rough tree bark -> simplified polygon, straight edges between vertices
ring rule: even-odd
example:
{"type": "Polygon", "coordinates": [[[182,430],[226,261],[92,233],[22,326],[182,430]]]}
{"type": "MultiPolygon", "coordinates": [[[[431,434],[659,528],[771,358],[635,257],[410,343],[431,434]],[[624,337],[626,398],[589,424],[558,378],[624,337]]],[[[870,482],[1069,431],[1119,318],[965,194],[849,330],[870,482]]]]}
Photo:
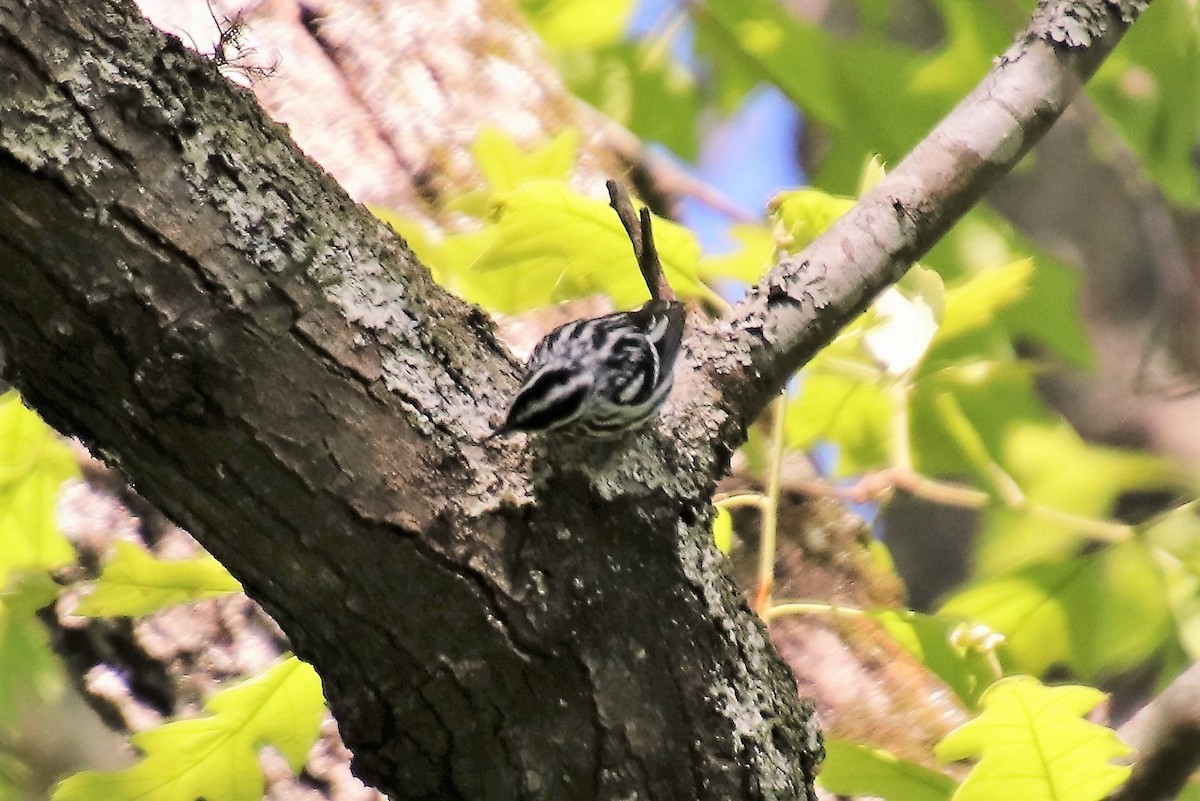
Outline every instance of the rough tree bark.
{"type": "Polygon", "coordinates": [[[209,65],[148,28],[126,2],[67,8],[45,0],[0,1],[0,264],[0,327],[10,379],[51,423],[89,443],[229,567],[319,671],[360,775],[393,796],[464,798],[793,798],[808,795],[820,753],[816,722],[707,541],[708,497],[749,421],[797,367],[927,247],[1047,128],[1145,4],[1117,0],[1043,4],[1030,27],[984,84],[848,216],[805,253],[781,263],[724,322],[694,326],[676,399],[654,430],[607,444],[557,437],[481,442],[514,386],[516,368],[482,313],[444,294],[393,237],[290,146],[285,133],[209,65]]]}

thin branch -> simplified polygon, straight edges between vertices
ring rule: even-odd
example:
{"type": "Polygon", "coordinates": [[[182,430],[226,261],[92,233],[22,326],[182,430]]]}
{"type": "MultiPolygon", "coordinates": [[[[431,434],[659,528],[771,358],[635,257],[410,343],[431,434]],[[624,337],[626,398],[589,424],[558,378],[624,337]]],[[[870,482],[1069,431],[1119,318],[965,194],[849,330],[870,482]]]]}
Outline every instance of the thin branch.
{"type": "Polygon", "coordinates": [[[754,609],[761,615],[770,607],[775,578],[776,544],[781,486],[782,465],[785,447],[786,394],[781,393],[772,405],[772,418],[770,451],[767,472],[767,501],[762,507],[761,534],[759,546],[759,562],[754,609]]]}
{"type": "Polygon", "coordinates": [[[997,497],[983,490],[963,484],[931,478],[904,466],[895,466],[862,475],[855,483],[845,486],[835,486],[822,479],[813,479],[802,483],[801,489],[809,494],[860,503],[884,499],[897,489],[919,498],[944,505],[974,509],[981,509],[997,505],[1062,525],[1093,539],[1114,543],[1127,541],[1136,534],[1137,527],[1128,524],[1084,516],[1029,501],[1012,482],[1018,497],[1013,501],[1003,495],[997,497]]]}
{"type": "Polygon", "coordinates": [[[610,179],[606,184],[610,198],[610,204],[618,216],[631,242],[638,265],[651,297],[657,300],[675,301],[677,299],[665,276],[653,237],[651,220],[652,214],[648,207],[642,207],[639,218],[635,216],[631,200],[623,188],[615,181],[610,179]]]}

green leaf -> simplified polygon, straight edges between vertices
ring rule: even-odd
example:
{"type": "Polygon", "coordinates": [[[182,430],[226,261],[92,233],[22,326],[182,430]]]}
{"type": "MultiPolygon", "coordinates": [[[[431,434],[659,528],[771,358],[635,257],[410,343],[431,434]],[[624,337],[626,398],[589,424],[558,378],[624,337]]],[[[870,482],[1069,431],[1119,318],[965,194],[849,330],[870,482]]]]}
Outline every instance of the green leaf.
{"type": "Polygon", "coordinates": [[[694,75],[689,69],[668,57],[662,48],[654,45],[623,42],[591,50],[574,50],[556,53],[553,58],[572,92],[610,118],[623,125],[645,142],[660,142],[685,161],[692,161],[697,157],[701,106],[694,75]]]}
{"type": "MultiPolygon", "coordinates": [[[[577,193],[560,180],[538,179],[524,181],[514,190],[493,195],[487,203],[489,212],[483,231],[433,239],[420,226],[383,208],[371,210],[403,236],[440,284],[469,301],[501,313],[517,314],[563,301],[601,293],[608,294],[618,307],[629,308],[644,302],[649,295],[621,223],[608,204],[577,193]]],[[[700,247],[691,231],[670,221],[655,216],[653,224],[656,245],[668,280],[681,298],[705,297],[711,294],[698,278],[700,247]]]]}
{"type": "Polygon", "coordinates": [[[983,271],[965,282],[946,291],[945,315],[934,343],[955,339],[966,333],[994,323],[998,311],[1019,300],[1026,293],[1035,265],[1031,259],[1021,259],[1004,266],[983,271]]]}
{"type": "Polygon", "coordinates": [[[1200,204],[1200,179],[1194,157],[1195,133],[1200,122],[1200,21],[1194,4],[1183,0],[1170,0],[1152,4],[1089,83],[1088,92],[1105,115],[1116,124],[1122,140],[1135,150],[1142,166],[1153,178],[1157,186],[1175,203],[1195,208],[1200,204]]]}
{"type": "Polygon", "coordinates": [[[910,396],[909,410],[912,459],[917,470],[928,475],[952,475],[975,472],[980,465],[967,456],[974,451],[964,449],[965,441],[956,440],[965,430],[952,431],[946,426],[965,422],[984,452],[1006,469],[1006,447],[1013,436],[1026,429],[1044,430],[1055,419],[1035,389],[1033,365],[1004,357],[989,359],[977,355],[947,364],[943,359],[945,351],[939,348],[939,353],[929,353],[922,365],[910,396]],[[957,420],[947,417],[948,407],[945,394],[952,398],[957,420]]]}
{"type": "Polygon", "coordinates": [[[54,792],[53,801],[194,801],[200,798],[224,801],[261,801],[265,783],[257,755],[263,744],[274,745],[294,771],[299,771],[317,736],[324,706],[318,677],[308,665],[291,656],[259,676],[218,692],[205,705],[206,717],[173,720],[157,728],[132,735],[129,741],[145,755],[138,763],[124,770],[109,772],[83,771],[62,781],[54,792]]]}
{"type": "Polygon", "coordinates": [[[1132,752],[1111,729],[1087,721],[1081,717],[1104,699],[1103,692],[1084,686],[1046,687],[1030,676],[1016,676],[998,681],[981,698],[982,715],[949,733],[935,749],[940,759],[951,761],[975,756],[980,758],[954,795],[954,801],[991,801],[995,799],[1021,799],[1025,801],[1098,801],[1126,780],[1132,768],[1115,765],[1110,761],[1132,752]]]}
{"type": "Polygon", "coordinates": [[[73,561],[74,551],[60,531],[55,520],[55,504],[63,482],[78,475],[78,468],[68,449],[51,429],[23,405],[14,391],[0,396],[0,587],[13,570],[32,568],[54,568],[73,561]]]}
{"type": "Polygon", "coordinates": [[[707,281],[722,279],[731,279],[750,284],[758,281],[764,273],[772,264],[776,248],[776,242],[773,233],[765,226],[740,224],[732,227],[728,233],[739,243],[738,249],[730,253],[714,256],[705,256],[701,258],[698,270],[700,277],[707,281]]]}
{"type": "Polygon", "coordinates": [[[841,796],[864,796],[879,797],[893,801],[947,801],[955,790],[956,782],[946,775],[900,758],[884,750],[836,738],[827,738],[825,742],[826,758],[817,779],[818,784],[831,793],[841,796]]]}
{"type": "Polygon", "coordinates": [[[49,647],[45,630],[34,613],[53,601],[59,589],[44,570],[13,572],[0,595],[0,724],[13,721],[22,704],[34,699],[45,701],[54,698],[63,687],[61,664],[49,647]]]}
{"type": "Polygon", "coordinates": [[[561,47],[581,47],[588,48],[613,43],[623,34],[634,6],[633,0],[520,0],[520,5],[534,29],[546,43],[561,47]]]}
{"type": "MultiPolygon", "coordinates": [[[[519,313],[560,301],[606,292],[618,307],[627,308],[643,303],[649,296],[626,235],[616,215],[606,203],[578,194],[561,182],[541,180],[526,183],[514,191],[494,196],[488,244],[471,265],[452,274],[448,280],[466,299],[505,313],[519,313]]],[[[656,217],[653,224],[655,240],[668,280],[680,297],[696,297],[704,293],[696,275],[700,248],[691,232],[673,222],[656,217]]]]}
{"type": "Polygon", "coordinates": [[[492,192],[512,191],[528,181],[544,179],[563,181],[568,180],[575,163],[578,146],[578,133],[572,129],[565,130],[541,146],[526,150],[521,148],[509,135],[497,129],[489,127],[481,132],[472,146],[471,151],[492,192]]]}
{"type": "MultiPolygon", "coordinates": [[[[1148,453],[1104,447],[1084,442],[1068,423],[1060,420],[1040,425],[1022,421],[1007,426],[1000,448],[989,442],[989,448],[1030,502],[1086,519],[1109,519],[1120,496],[1132,491],[1179,493],[1189,497],[1195,494],[1195,481],[1160,458],[1148,453]]],[[[978,570],[986,575],[1010,570],[1022,565],[1064,556],[1074,551],[1087,533],[1051,517],[994,507],[987,512],[987,523],[977,547],[978,570]]]]}
{"type": "Polygon", "coordinates": [[[1040,674],[1054,664],[1063,664],[1088,679],[1136,666],[1162,648],[1173,627],[1163,578],[1146,546],[1135,540],[1058,562],[1035,564],[971,584],[945,602],[939,615],[982,621],[1008,639],[1001,653],[1005,663],[1017,671],[1040,674]]]}
{"type": "Polygon", "coordinates": [[[749,83],[747,76],[770,81],[779,87],[814,119],[840,127],[845,120],[840,105],[832,70],[827,38],[817,25],[802,22],[792,17],[778,4],[769,0],[709,0],[691,6],[700,36],[698,41],[708,56],[719,63],[718,78],[736,58],[734,94],[726,94],[726,107],[749,83]]]}
{"type": "MultiPolygon", "coordinates": [[[[1083,327],[1078,300],[1081,281],[1079,270],[1063,263],[1016,232],[1009,223],[985,207],[979,206],[970,211],[922,260],[943,275],[952,286],[962,287],[974,277],[984,278],[995,270],[1007,271],[1027,256],[1033,256],[1034,265],[1023,291],[1009,302],[995,305],[995,324],[936,344],[932,361],[970,354],[977,357],[982,353],[990,358],[1011,355],[1010,339],[1017,338],[1036,341],[1054,357],[1084,368],[1091,367],[1094,361],[1091,344],[1083,327]],[[1006,332],[1002,341],[984,334],[998,328],[1006,332]]],[[[970,312],[969,302],[961,311],[970,312]]]]}
{"type": "Polygon", "coordinates": [[[712,524],[712,533],[716,547],[723,553],[727,555],[732,552],[734,531],[732,514],[726,509],[717,505],[712,524]]]}
{"type": "Polygon", "coordinates": [[[976,706],[980,695],[996,678],[987,656],[978,650],[957,645],[952,642],[952,635],[961,623],[956,619],[922,614],[906,610],[889,610],[871,613],[884,627],[892,638],[913,656],[941,678],[968,708],[976,706]]]}
{"type": "Polygon", "coordinates": [[[782,233],[781,239],[783,249],[790,253],[799,252],[827,230],[833,222],[851,209],[856,201],[852,198],[832,195],[812,188],[803,188],[779,193],[770,202],[768,208],[782,233]]]}
{"type": "Polygon", "coordinates": [[[835,474],[839,476],[852,475],[889,464],[892,441],[892,422],[895,415],[895,401],[878,381],[865,381],[855,377],[810,372],[806,373],[799,394],[787,406],[785,429],[788,446],[795,448],[810,448],[822,441],[830,441],[838,446],[835,474]]]}
{"type": "Polygon", "coordinates": [[[1195,577],[1200,578],[1200,501],[1193,500],[1189,503],[1179,507],[1158,519],[1146,532],[1146,541],[1171,555],[1185,569],[1195,577]]]}
{"type": "Polygon", "coordinates": [[[75,613],[84,616],[143,616],[173,605],[241,591],[241,586],[216,559],[207,554],[180,560],[159,560],[135,544],[118,540],[114,545],[115,554],[104,566],[100,577],[91,583],[91,592],[82,599],[75,613]]]}
{"type": "Polygon", "coordinates": [[[78,475],[77,462],[54,432],[33,412],[24,406],[15,392],[0,393],[0,722],[11,720],[21,701],[32,697],[49,698],[61,688],[60,665],[48,648],[45,633],[34,612],[53,601],[57,589],[46,571],[74,560],[74,550],[56,525],[55,507],[63,482],[78,475]]]}

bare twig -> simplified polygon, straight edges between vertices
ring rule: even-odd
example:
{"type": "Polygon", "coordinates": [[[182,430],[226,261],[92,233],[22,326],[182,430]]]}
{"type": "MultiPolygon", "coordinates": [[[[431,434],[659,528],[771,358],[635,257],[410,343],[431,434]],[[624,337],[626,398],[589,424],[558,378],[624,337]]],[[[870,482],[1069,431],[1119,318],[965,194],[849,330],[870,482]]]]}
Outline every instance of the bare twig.
{"type": "Polygon", "coordinates": [[[652,215],[648,207],[641,208],[640,220],[635,216],[631,200],[623,188],[615,180],[609,180],[606,184],[610,198],[610,204],[618,216],[631,242],[638,265],[651,297],[657,300],[675,301],[677,299],[665,276],[654,241],[651,220],[652,215]]]}

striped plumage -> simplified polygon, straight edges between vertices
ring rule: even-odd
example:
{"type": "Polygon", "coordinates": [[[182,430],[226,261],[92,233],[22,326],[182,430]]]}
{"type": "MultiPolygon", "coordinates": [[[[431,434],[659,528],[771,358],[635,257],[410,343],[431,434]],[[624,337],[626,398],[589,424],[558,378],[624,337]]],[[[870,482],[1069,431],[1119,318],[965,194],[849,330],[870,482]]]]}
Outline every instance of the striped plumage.
{"type": "Polygon", "coordinates": [[[676,302],[653,300],[636,310],[571,322],[557,328],[545,336],[534,349],[526,365],[526,375],[497,434],[515,430],[529,431],[561,428],[592,436],[605,436],[639,425],[652,417],[666,399],[673,385],[673,369],[684,327],[684,307],[676,302]]]}

